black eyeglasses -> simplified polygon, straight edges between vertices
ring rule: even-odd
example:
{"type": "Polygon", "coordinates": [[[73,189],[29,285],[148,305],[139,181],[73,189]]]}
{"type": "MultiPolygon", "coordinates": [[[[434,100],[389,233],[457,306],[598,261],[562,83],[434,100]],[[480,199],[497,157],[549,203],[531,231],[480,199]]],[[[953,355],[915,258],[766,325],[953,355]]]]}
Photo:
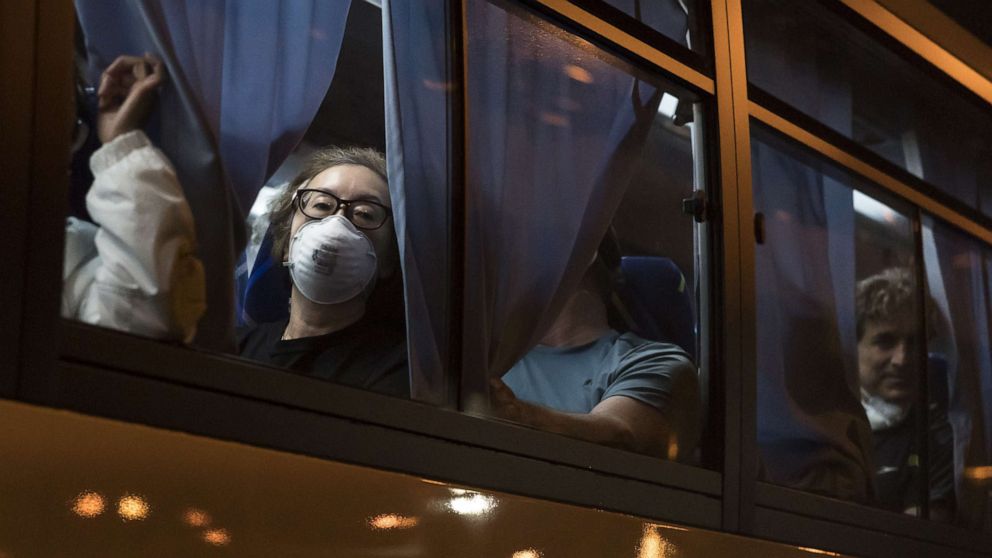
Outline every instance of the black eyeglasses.
{"type": "Polygon", "coordinates": [[[312,219],[320,220],[334,214],[342,207],[344,208],[344,216],[358,228],[365,230],[374,230],[380,228],[391,215],[391,210],[382,204],[369,200],[345,200],[319,189],[299,189],[294,195],[297,207],[306,216],[312,219]]]}

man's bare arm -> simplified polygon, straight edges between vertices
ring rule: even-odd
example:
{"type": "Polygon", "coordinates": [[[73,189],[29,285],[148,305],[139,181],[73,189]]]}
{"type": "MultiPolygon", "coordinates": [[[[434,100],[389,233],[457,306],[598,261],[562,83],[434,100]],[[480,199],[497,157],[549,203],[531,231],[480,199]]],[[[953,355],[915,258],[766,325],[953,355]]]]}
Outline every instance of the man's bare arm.
{"type": "Polygon", "coordinates": [[[605,399],[595,406],[588,414],[563,412],[519,400],[508,386],[500,380],[491,380],[491,393],[494,413],[501,418],[571,437],[653,456],[674,459],[678,456],[678,437],[671,427],[669,420],[659,411],[648,405],[629,397],[618,395],[605,399]]]}

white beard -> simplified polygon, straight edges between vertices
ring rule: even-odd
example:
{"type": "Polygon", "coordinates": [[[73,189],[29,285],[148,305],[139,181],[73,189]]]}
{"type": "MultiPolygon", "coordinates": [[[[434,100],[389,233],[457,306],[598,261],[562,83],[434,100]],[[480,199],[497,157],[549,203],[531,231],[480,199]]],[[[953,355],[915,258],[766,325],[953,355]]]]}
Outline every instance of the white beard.
{"type": "Polygon", "coordinates": [[[872,431],[884,430],[900,424],[906,418],[909,413],[909,406],[902,406],[891,403],[877,396],[869,395],[863,388],[861,391],[862,400],[862,404],[866,412],[872,431]]]}

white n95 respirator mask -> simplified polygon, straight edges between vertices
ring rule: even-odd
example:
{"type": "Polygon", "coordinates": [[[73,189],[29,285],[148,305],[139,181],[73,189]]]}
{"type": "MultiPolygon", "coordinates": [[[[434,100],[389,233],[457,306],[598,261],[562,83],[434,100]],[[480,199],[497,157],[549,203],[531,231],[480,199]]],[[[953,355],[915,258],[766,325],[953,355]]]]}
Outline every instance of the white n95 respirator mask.
{"type": "Polygon", "coordinates": [[[335,304],[347,301],[372,288],[377,272],[377,258],[371,240],[342,215],[332,215],[320,220],[312,220],[302,225],[290,240],[288,260],[285,264],[289,269],[294,285],[308,299],[319,304],[335,304]]]}

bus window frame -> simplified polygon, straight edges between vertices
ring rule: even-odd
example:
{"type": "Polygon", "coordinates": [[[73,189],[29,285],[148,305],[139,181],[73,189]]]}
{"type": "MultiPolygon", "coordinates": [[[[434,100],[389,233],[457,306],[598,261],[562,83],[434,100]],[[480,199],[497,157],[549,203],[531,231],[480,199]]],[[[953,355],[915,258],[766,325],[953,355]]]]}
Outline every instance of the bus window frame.
{"type": "Polygon", "coordinates": [[[70,134],[74,115],[72,58],[66,54],[73,52],[74,14],[71,6],[61,6],[56,2],[37,1],[29,3],[35,23],[31,37],[13,33],[3,41],[26,40],[33,55],[31,76],[32,96],[10,110],[26,110],[31,117],[30,138],[26,160],[28,179],[26,196],[12,196],[22,215],[13,219],[13,238],[21,240],[19,257],[22,283],[3,295],[10,308],[16,308],[9,320],[18,320],[15,337],[19,346],[13,352],[14,360],[7,370],[16,370],[17,376],[12,382],[5,378],[2,385],[22,397],[32,390],[45,391],[45,383],[58,358],[59,339],[57,333],[61,292],[64,221],[68,204],[67,195],[70,134]]]}
{"type": "MultiPolygon", "coordinates": [[[[3,202],[0,206],[0,221],[4,223],[6,242],[6,261],[12,265],[13,272],[0,275],[0,303],[6,310],[0,314],[0,329],[6,332],[0,343],[0,396],[11,397],[16,393],[20,363],[21,325],[26,277],[26,249],[28,229],[28,189],[11,186],[29,184],[32,174],[32,140],[39,131],[32,117],[35,111],[35,65],[30,65],[21,72],[22,79],[13,80],[0,90],[0,121],[4,122],[4,132],[0,137],[0,168],[4,168],[3,202]]],[[[0,7],[0,67],[13,68],[23,59],[33,60],[35,56],[35,26],[38,15],[35,2],[7,2],[0,7]],[[3,25],[3,22],[13,22],[26,21],[26,25],[3,25]]]]}
{"type": "Polygon", "coordinates": [[[711,6],[704,0],[697,0],[697,26],[700,27],[698,39],[705,45],[701,51],[683,46],[674,39],[624,13],[620,9],[608,4],[603,0],[569,0],[570,3],[632,36],[636,37],[657,50],[667,53],[683,63],[712,78],[714,74],[713,38],[706,23],[711,20],[710,10],[711,6]]]}

